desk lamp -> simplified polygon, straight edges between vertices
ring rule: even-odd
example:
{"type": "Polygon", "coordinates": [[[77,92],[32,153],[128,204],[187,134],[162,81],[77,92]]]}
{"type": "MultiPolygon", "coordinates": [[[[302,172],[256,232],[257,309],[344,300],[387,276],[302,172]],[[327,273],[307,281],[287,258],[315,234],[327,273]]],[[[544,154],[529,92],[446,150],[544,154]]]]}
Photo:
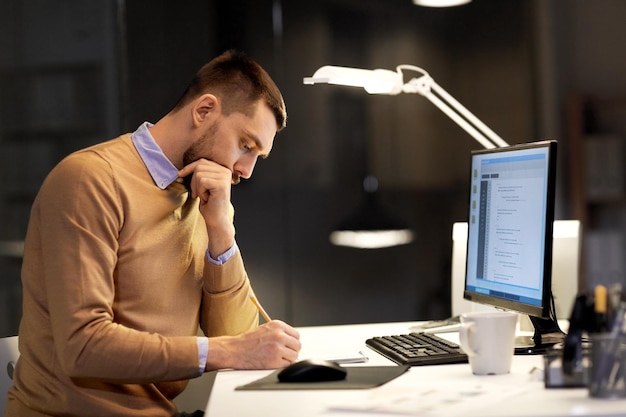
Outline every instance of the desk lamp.
{"type": "Polygon", "coordinates": [[[329,66],[323,66],[316,71],[313,76],[304,78],[304,84],[311,85],[321,83],[349,86],[361,87],[371,94],[377,94],[396,95],[400,93],[416,93],[424,96],[461,127],[485,148],[503,147],[509,145],[468,110],[435,82],[433,78],[422,68],[410,65],[399,65],[396,72],[382,69],[368,70],[347,67],[329,66]],[[403,71],[411,71],[416,72],[420,75],[404,83],[403,71]]]}
{"type": "MultiPolygon", "coordinates": [[[[322,83],[356,87],[361,87],[370,94],[396,95],[402,93],[417,93],[425,97],[455,122],[486,149],[508,146],[508,144],[441,87],[434,80],[424,69],[410,65],[398,65],[396,71],[381,69],[368,70],[355,68],[332,66],[324,66],[318,69],[311,78],[306,76],[303,80],[304,84],[310,85],[322,83]],[[416,72],[418,76],[404,83],[404,71],[416,72]]],[[[414,237],[409,229],[375,229],[371,227],[349,230],[343,227],[331,233],[331,242],[337,245],[341,245],[361,248],[386,247],[410,243],[414,237]]]]}

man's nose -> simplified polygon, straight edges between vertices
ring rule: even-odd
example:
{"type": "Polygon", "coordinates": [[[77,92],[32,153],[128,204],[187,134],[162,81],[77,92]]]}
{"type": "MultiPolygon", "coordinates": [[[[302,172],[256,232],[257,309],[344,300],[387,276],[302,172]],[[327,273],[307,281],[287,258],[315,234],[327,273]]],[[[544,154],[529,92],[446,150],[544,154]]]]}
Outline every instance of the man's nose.
{"type": "Polygon", "coordinates": [[[252,159],[252,158],[248,160],[242,161],[236,165],[235,170],[239,177],[244,179],[248,179],[251,177],[255,167],[257,159],[256,158],[252,159]]]}

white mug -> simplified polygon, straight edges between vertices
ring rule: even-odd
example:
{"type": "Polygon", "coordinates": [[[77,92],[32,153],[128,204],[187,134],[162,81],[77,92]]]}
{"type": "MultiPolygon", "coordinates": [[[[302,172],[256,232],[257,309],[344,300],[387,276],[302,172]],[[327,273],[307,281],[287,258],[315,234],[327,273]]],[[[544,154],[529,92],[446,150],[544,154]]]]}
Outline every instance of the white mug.
{"type": "Polygon", "coordinates": [[[467,354],[472,372],[477,375],[493,375],[509,373],[514,352],[515,335],[518,315],[516,313],[503,311],[481,312],[464,313],[460,316],[461,324],[459,335],[461,349],[467,354]]]}

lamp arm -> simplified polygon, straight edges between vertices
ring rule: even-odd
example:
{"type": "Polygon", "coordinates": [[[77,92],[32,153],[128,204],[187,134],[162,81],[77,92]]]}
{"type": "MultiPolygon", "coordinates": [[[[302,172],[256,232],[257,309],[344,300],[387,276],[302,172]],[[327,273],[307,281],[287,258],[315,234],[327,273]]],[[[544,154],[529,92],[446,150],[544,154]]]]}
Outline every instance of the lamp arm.
{"type": "Polygon", "coordinates": [[[476,126],[499,147],[505,147],[510,145],[505,141],[473,114],[433,80],[431,86],[433,90],[454,107],[456,111],[460,113],[467,119],[476,126]]]}
{"type": "Polygon", "coordinates": [[[484,147],[488,149],[498,146],[503,148],[509,144],[501,138],[465,107],[434,81],[434,80],[424,69],[410,65],[399,65],[396,70],[400,73],[404,70],[412,70],[422,74],[420,77],[414,78],[403,85],[402,91],[406,93],[417,93],[424,96],[461,127],[484,147]]]}
{"type": "Polygon", "coordinates": [[[491,149],[497,147],[491,142],[473,126],[464,119],[444,102],[431,92],[422,94],[437,107],[462,128],[486,149],[491,149]]]}

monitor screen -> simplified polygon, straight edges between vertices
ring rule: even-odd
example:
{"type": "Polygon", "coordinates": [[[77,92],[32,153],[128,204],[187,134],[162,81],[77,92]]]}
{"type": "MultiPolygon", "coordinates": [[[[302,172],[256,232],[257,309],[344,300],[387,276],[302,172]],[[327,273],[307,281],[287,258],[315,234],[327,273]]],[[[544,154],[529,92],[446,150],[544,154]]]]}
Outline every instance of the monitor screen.
{"type": "Polygon", "coordinates": [[[557,141],[543,141],[472,152],[468,222],[468,236],[464,298],[473,301],[528,314],[532,318],[551,319],[552,300],[551,295],[552,244],[555,193],[556,159],[557,141]]]}

